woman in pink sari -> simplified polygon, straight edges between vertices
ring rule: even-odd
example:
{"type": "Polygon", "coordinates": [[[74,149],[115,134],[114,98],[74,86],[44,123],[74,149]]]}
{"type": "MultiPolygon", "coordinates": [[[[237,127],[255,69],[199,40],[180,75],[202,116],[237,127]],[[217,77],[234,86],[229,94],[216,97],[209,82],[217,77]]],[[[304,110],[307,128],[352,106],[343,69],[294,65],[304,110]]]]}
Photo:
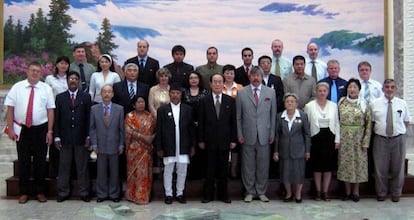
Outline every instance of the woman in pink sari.
{"type": "Polygon", "coordinates": [[[135,109],[126,115],[125,120],[125,138],[127,162],[127,178],[126,195],[127,199],[138,204],[147,204],[150,198],[152,183],[152,155],[153,147],[152,143],[154,138],[155,124],[155,119],[152,114],[145,110],[146,104],[144,98],[139,96],[133,99],[132,102],[135,109]]]}

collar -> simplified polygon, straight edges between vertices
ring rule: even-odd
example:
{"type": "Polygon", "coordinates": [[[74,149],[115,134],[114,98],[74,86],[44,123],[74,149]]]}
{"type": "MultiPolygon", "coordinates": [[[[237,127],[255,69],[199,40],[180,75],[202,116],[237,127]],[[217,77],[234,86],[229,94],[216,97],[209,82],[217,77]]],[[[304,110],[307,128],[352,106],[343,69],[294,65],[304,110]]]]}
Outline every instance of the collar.
{"type": "Polygon", "coordinates": [[[260,93],[262,85],[261,83],[258,87],[252,86],[254,85],[250,84],[253,92],[255,88],[257,88],[260,93]]]}
{"type": "Polygon", "coordinates": [[[148,56],[143,57],[137,56],[138,60],[138,62],[141,62],[141,59],[143,59],[145,64],[148,58],[148,56]]]}
{"type": "Polygon", "coordinates": [[[216,99],[217,94],[219,97],[220,102],[221,101],[222,95],[222,93],[216,94],[212,92],[212,94],[211,92],[214,102],[216,99]]]}
{"type": "Polygon", "coordinates": [[[106,105],[102,102],[103,109],[104,108],[106,107],[104,106],[108,106],[108,109],[111,109],[112,103],[113,102],[109,102],[108,105],[106,105]]]}
{"type": "MultiPolygon", "coordinates": [[[[288,115],[287,110],[284,110],[282,114],[281,113],[281,118],[288,119],[288,115]]],[[[294,115],[294,118],[300,118],[301,117],[299,112],[296,108],[294,115]]]]}
{"type": "Polygon", "coordinates": [[[68,89],[68,91],[70,95],[74,94],[75,98],[76,97],[79,90],[77,89],[74,91],[73,92],[68,89]]]}

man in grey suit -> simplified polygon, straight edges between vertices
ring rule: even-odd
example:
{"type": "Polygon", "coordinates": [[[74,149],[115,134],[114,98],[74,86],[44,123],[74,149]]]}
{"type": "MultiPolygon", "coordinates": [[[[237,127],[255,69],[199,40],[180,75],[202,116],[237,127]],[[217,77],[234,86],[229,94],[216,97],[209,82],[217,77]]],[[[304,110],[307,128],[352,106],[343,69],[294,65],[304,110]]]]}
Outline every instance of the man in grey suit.
{"type": "Polygon", "coordinates": [[[97,156],[97,176],[96,185],[97,203],[102,202],[108,198],[114,202],[120,202],[119,165],[118,154],[122,154],[124,147],[124,116],[123,107],[110,101],[114,95],[112,85],[105,85],[101,90],[101,95],[103,99],[102,103],[92,106],[90,120],[90,135],[91,145],[97,156]],[[109,179],[108,176],[108,166],[109,168],[109,179]]]}
{"type": "Polygon", "coordinates": [[[269,200],[266,196],[270,155],[270,149],[269,145],[274,142],[275,130],[276,104],[276,96],[274,90],[262,85],[263,75],[263,71],[260,67],[254,66],[250,71],[249,79],[251,84],[238,91],[236,100],[238,141],[242,144],[241,152],[242,154],[242,181],[247,193],[244,199],[245,202],[251,202],[254,196],[258,196],[261,201],[268,202],[269,200]]]}

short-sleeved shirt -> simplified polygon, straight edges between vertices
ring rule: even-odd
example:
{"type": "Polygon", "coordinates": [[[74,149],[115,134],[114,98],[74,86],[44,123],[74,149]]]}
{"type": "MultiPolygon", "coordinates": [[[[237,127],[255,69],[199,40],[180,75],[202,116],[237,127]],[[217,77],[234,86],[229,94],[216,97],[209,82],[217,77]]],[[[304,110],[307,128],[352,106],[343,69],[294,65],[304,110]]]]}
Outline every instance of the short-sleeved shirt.
{"type": "MultiPolygon", "coordinates": [[[[407,105],[405,101],[395,96],[391,101],[392,105],[393,115],[393,136],[395,136],[406,133],[406,127],[404,122],[409,122],[409,113],[407,105]]],[[[375,134],[383,136],[387,136],[386,133],[386,123],[388,107],[388,99],[384,96],[377,99],[371,103],[372,113],[372,121],[375,122],[374,126],[374,130],[375,134]]]]}

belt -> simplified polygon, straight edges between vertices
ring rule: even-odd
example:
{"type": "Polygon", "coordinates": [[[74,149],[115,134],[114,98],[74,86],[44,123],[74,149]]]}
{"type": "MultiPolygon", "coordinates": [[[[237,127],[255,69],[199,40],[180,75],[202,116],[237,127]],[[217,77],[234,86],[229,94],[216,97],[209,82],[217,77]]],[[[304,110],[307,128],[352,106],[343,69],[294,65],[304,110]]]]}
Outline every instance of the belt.
{"type": "Polygon", "coordinates": [[[395,135],[397,136],[388,137],[376,134],[378,135],[376,136],[378,136],[385,139],[393,139],[398,137],[402,135],[403,134],[395,135]]]}

